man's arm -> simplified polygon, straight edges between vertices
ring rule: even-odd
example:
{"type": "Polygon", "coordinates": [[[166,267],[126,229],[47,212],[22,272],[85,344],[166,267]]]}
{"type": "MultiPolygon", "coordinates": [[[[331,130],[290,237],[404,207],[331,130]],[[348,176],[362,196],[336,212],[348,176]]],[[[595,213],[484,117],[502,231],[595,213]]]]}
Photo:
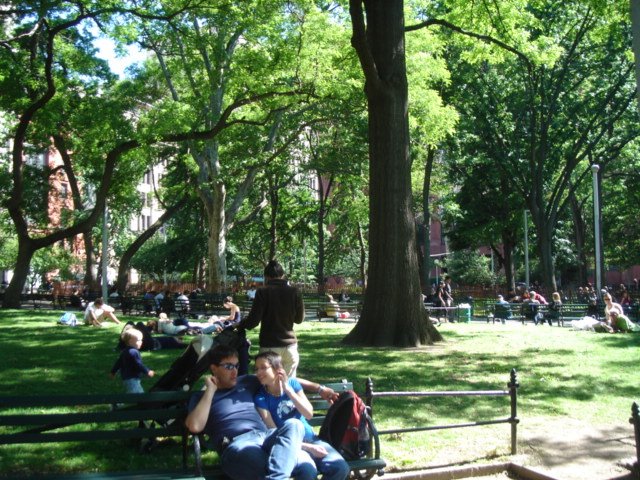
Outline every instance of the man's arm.
{"type": "Polygon", "coordinates": [[[321,384],[317,383],[304,379],[300,378],[296,378],[305,391],[319,394],[322,399],[332,404],[338,397],[338,393],[332,389],[321,384]]]}
{"type": "Polygon", "coordinates": [[[253,301],[249,314],[243,319],[242,319],[238,325],[238,328],[251,329],[257,326],[260,322],[262,318],[265,303],[263,299],[263,293],[261,288],[256,293],[255,299],[253,301]]]}
{"type": "Polygon", "coordinates": [[[205,378],[205,382],[206,388],[200,400],[196,406],[188,415],[185,421],[185,424],[188,430],[192,433],[198,433],[202,432],[207,422],[215,392],[217,389],[217,385],[214,377],[209,376],[205,378]]]}
{"type": "Polygon", "coordinates": [[[298,324],[302,323],[304,319],[305,314],[304,307],[304,303],[303,301],[301,292],[297,289],[296,296],[296,316],[294,322],[298,324]]]}

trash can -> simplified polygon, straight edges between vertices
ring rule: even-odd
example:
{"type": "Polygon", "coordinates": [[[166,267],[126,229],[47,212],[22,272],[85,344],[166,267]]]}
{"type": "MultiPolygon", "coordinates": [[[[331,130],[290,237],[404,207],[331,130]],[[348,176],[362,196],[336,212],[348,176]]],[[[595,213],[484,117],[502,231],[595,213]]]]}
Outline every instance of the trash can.
{"type": "Polygon", "coordinates": [[[471,320],[471,305],[464,303],[458,305],[458,312],[459,322],[469,323],[471,320]]]}

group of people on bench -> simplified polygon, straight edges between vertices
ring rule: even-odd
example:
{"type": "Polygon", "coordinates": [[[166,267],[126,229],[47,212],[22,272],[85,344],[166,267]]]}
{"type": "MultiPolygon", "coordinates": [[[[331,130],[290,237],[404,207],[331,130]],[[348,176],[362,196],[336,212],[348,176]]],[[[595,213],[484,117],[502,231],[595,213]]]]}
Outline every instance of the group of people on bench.
{"type": "MultiPolygon", "coordinates": [[[[523,293],[522,305],[523,313],[525,318],[533,321],[535,325],[541,325],[547,322],[551,326],[554,321],[558,321],[561,317],[562,301],[559,293],[555,291],[552,295],[552,301],[548,302],[541,294],[533,290],[523,293]],[[540,305],[547,305],[546,315],[540,312],[540,305]]],[[[503,321],[513,318],[513,314],[510,303],[504,299],[503,295],[498,295],[495,307],[495,317],[503,321]]]]}
{"type": "Polygon", "coordinates": [[[211,376],[205,377],[205,389],[192,397],[186,422],[187,428],[193,433],[207,433],[219,455],[222,471],[234,480],[294,478],[298,480],[313,480],[320,472],[325,480],[345,480],[349,474],[349,465],[333,447],[316,436],[305,419],[312,418],[313,409],[303,390],[317,392],[323,399],[331,401],[337,398],[337,393],[328,387],[300,378],[289,378],[282,364],[280,356],[274,352],[262,352],[256,357],[255,368],[256,375],[238,376],[239,361],[237,352],[227,345],[217,345],[209,352],[211,376]]]}

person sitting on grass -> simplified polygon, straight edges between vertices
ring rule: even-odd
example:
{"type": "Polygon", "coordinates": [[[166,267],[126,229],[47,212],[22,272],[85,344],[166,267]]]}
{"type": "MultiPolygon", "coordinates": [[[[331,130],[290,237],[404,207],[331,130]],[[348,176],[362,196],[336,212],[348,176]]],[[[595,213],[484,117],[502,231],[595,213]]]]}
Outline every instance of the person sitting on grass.
{"type": "Polygon", "coordinates": [[[141,375],[151,377],[155,376],[155,372],[146,367],[142,362],[141,356],[139,351],[142,345],[143,334],[132,326],[122,333],[122,336],[126,346],[113,366],[110,373],[111,378],[115,378],[117,372],[120,372],[125,392],[126,393],[144,393],[141,383],[141,375]]]}
{"type": "Polygon", "coordinates": [[[114,314],[114,308],[104,303],[103,299],[100,297],[91,302],[87,305],[84,316],[84,323],[87,325],[91,325],[99,327],[102,326],[102,322],[106,319],[110,319],[117,324],[121,323],[114,314]]]}
{"type": "Polygon", "coordinates": [[[627,332],[638,331],[640,327],[632,322],[624,313],[622,306],[618,303],[614,302],[610,294],[608,293],[604,293],[603,298],[605,305],[605,323],[610,326],[613,332],[627,332]]]}
{"type": "Polygon", "coordinates": [[[220,317],[216,315],[212,315],[208,320],[209,325],[203,327],[202,333],[206,334],[209,333],[219,333],[224,329],[230,327],[234,327],[240,323],[241,319],[241,310],[233,301],[233,297],[227,295],[223,302],[223,308],[230,310],[229,315],[225,317],[220,317]]]}
{"type": "Polygon", "coordinates": [[[288,378],[282,364],[281,358],[276,352],[266,351],[257,355],[255,359],[255,367],[256,375],[262,386],[254,397],[254,402],[259,414],[268,428],[280,428],[288,418],[297,418],[303,423],[305,432],[301,449],[308,455],[307,462],[318,470],[311,473],[311,478],[316,478],[319,471],[322,475],[323,480],[345,480],[350,472],[347,462],[332,446],[317,438],[307,420],[313,417],[313,408],[306,396],[299,382],[294,378],[288,378]]]}

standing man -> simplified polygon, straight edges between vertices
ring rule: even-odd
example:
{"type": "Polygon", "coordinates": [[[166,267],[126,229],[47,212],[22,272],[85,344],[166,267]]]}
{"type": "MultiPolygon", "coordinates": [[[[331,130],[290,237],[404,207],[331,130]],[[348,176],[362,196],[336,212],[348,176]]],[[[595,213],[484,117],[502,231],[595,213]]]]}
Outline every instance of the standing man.
{"type": "Polygon", "coordinates": [[[453,294],[452,296],[451,276],[447,276],[444,281],[444,285],[443,294],[445,305],[447,308],[446,312],[448,318],[450,322],[456,322],[451,308],[454,304],[453,294]]]}
{"type": "Polygon", "coordinates": [[[251,329],[261,324],[259,339],[260,352],[267,351],[273,351],[281,356],[284,369],[291,378],[296,376],[299,359],[296,336],[293,330],[294,323],[300,324],[304,318],[304,306],[301,293],[297,288],[290,285],[284,277],[283,267],[275,260],[271,260],[264,269],[265,285],[257,290],[250,312],[240,323],[239,328],[251,329]]]}

